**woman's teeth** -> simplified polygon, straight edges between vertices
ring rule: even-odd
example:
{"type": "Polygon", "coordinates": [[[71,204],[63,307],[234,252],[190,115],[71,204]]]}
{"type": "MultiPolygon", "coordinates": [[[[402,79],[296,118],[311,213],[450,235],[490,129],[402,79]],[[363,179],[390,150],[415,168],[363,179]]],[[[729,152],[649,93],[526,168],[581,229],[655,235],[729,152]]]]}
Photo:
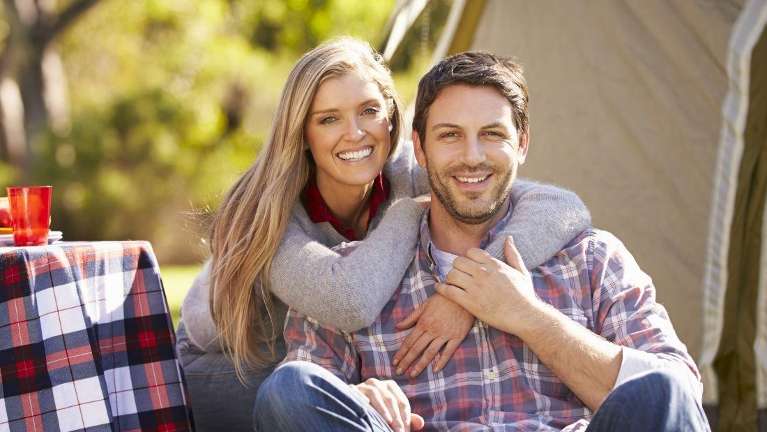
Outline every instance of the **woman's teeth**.
{"type": "Polygon", "coordinates": [[[369,156],[373,151],[373,147],[367,147],[367,148],[360,150],[355,151],[341,152],[336,155],[341,159],[347,161],[357,161],[365,158],[369,156]]]}
{"type": "Polygon", "coordinates": [[[485,180],[490,176],[486,175],[482,177],[465,177],[457,176],[455,177],[459,182],[464,183],[479,183],[485,180]]]}

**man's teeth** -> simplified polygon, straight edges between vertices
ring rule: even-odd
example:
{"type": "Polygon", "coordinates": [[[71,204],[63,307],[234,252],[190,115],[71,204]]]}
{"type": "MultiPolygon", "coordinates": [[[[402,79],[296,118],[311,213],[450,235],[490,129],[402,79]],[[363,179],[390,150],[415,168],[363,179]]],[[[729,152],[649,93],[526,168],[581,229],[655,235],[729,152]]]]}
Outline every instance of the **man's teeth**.
{"type": "Polygon", "coordinates": [[[483,181],[488,178],[488,175],[486,175],[482,177],[464,177],[456,176],[456,178],[459,182],[466,183],[479,183],[483,181]]]}
{"type": "Polygon", "coordinates": [[[343,160],[350,161],[360,160],[368,157],[372,153],[373,149],[369,147],[364,149],[356,151],[344,152],[338,153],[338,157],[343,160]]]}

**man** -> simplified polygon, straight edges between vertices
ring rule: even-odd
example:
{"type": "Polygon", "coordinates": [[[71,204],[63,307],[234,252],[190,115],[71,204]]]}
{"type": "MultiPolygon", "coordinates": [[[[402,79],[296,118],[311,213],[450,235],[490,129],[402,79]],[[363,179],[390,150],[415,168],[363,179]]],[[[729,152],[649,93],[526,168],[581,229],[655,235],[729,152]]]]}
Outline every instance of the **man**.
{"type": "Polygon", "coordinates": [[[413,123],[413,139],[418,161],[428,172],[432,189],[431,207],[422,220],[418,251],[398,290],[372,326],[351,335],[318,325],[315,320],[290,311],[284,332],[291,361],[277,369],[259,391],[256,410],[258,430],[418,430],[424,426],[431,430],[653,430],[708,430],[700,404],[701,386],[696,366],[677,337],[663,307],[655,302],[655,288],[619,240],[605,231],[586,230],[551,259],[528,274],[510,238],[506,246],[507,264],[497,260],[481,249],[508,220],[513,211],[506,197],[528,150],[529,138],[526,84],[520,67],[511,60],[484,53],[463,53],[443,60],[421,79],[413,123]],[[394,356],[408,336],[395,325],[433,295],[442,295],[462,306],[478,319],[445,368],[413,376],[397,367],[404,360],[394,356]]]}

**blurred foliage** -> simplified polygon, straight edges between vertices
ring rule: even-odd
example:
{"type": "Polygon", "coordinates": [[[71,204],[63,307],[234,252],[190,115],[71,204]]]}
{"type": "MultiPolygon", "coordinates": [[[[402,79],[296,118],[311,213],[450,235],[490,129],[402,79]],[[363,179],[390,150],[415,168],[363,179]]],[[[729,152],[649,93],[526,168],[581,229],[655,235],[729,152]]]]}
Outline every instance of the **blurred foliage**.
{"type": "MultiPolygon", "coordinates": [[[[395,1],[317,0],[262,0],[257,2],[230,0],[134,0],[129,2],[104,0],[80,19],[57,43],[67,76],[71,108],[71,128],[49,134],[34,146],[33,180],[54,185],[53,224],[68,240],[150,239],[162,262],[188,263],[197,261],[206,250],[200,239],[205,236],[206,216],[237,176],[253,162],[269,130],[273,111],[289,68],[302,53],[330,37],[347,34],[370,41],[373,46],[381,46],[384,28],[395,1]]],[[[423,40],[433,49],[435,38],[420,31],[406,46],[407,59],[397,67],[399,77],[411,88],[429,61],[423,40]]],[[[19,174],[0,163],[0,184],[9,184],[19,174]]],[[[443,21],[447,11],[424,16],[443,21]]]]}

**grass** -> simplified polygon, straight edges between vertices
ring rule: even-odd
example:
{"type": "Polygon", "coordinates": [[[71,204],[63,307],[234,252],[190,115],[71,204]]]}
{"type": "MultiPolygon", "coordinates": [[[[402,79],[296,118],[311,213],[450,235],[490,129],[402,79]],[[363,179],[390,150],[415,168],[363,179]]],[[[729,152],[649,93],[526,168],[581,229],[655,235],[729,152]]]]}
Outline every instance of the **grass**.
{"type": "Polygon", "coordinates": [[[180,310],[181,304],[196,275],[201,270],[201,265],[189,265],[185,266],[161,266],[161,275],[166,295],[174,324],[174,328],[177,328],[180,316],[180,310]]]}

